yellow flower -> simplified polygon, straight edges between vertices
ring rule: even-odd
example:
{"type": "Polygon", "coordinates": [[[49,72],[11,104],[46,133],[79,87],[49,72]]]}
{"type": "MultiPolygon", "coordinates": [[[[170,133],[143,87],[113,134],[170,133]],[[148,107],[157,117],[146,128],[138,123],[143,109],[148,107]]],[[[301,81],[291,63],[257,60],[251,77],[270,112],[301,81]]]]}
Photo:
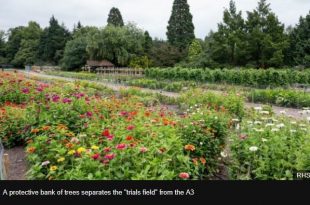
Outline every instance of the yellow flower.
{"type": "Polygon", "coordinates": [[[63,162],[65,159],[66,158],[62,157],[58,159],[57,162],[63,162]]]}
{"type": "Polygon", "coordinates": [[[99,148],[99,147],[94,145],[90,148],[93,150],[98,150],[99,148]]]}
{"type": "Polygon", "coordinates": [[[71,150],[67,153],[70,155],[71,155],[75,154],[75,150],[71,150]]]}
{"type": "Polygon", "coordinates": [[[55,171],[59,168],[56,166],[51,166],[50,169],[50,171],[55,171]]]}
{"type": "Polygon", "coordinates": [[[82,147],[81,147],[77,149],[77,151],[79,154],[86,151],[86,149],[82,147]]]}

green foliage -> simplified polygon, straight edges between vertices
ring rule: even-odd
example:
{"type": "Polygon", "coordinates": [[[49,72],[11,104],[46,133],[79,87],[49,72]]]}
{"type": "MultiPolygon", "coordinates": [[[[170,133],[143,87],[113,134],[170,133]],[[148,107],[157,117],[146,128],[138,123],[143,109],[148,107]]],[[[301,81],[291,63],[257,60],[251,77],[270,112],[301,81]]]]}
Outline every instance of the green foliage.
{"type": "Polygon", "coordinates": [[[213,60],[219,63],[224,64],[236,65],[240,65],[244,64],[245,56],[245,44],[246,46],[245,37],[246,33],[245,28],[245,24],[241,11],[237,11],[234,1],[231,0],[230,3],[229,9],[225,9],[223,16],[223,23],[218,24],[218,31],[212,35],[214,40],[211,47],[212,51],[211,50],[213,60]]]}
{"type": "Polygon", "coordinates": [[[190,62],[196,61],[200,56],[203,50],[203,49],[199,40],[195,39],[196,40],[193,40],[188,49],[188,58],[190,62]]]}
{"type": "Polygon", "coordinates": [[[182,50],[178,49],[177,47],[173,46],[166,42],[165,41],[155,40],[153,44],[153,46],[150,52],[150,57],[154,66],[161,67],[172,67],[186,57],[186,53],[182,50]]]}
{"type": "Polygon", "coordinates": [[[150,36],[148,31],[145,31],[144,36],[144,50],[145,54],[149,54],[153,46],[153,40],[151,36],[150,36]]]}
{"type": "Polygon", "coordinates": [[[192,15],[190,12],[190,8],[187,2],[187,0],[174,0],[171,17],[170,18],[168,24],[167,30],[167,34],[168,42],[172,45],[182,49],[186,49],[195,37],[194,30],[194,26],[192,20],[192,15]]]}
{"type": "Polygon", "coordinates": [[[122,16],[118,8],[113,7],[110,11],[107,22],[108,22],[108,25],[113,26],[124,26],[124,24],[122,16]]]}
{"type": "Polygon", "coordinates": [[[301,71],[290,69],[270,69],[266,70],[250,69],[202,69],[186,68],[177,67],[173,68],[169,68],[165,69],[157,68],[150,68],[146,70],[146,76],[152,78],[158,79],[191,80],[199,82],[218,83],[224,83],[264,88],[269,87],[283,87],[292,85],[297,83],[302,84],[310,84],[310,70],[301,71]]]}
{"type": "Polygon", "coordinates": [[[217,94],[219,93],[213,92],[206,92],[201,89],[192,89],[182,94],[178,99],[179,104],[181,108],[195,107],[204,105],[211,109],[218,111],[227,112],[231,114],[232,116],[237,117],[241,120],[244,115],[244,101],[242,97],[235,93],[217,94]]]}
{"type": "Polygon", "coordinates": [[[18,27],[9,29],[8,34],[8,39],[6,53],[7,58],[10,63],[14,58],[16,54],[19,50],[22,39],[22,32],[24,28],[25,27],[20,26],[18,27]]]}
{"type": "Polygon", "coordinates": [[[87,51],[91,59],[95,59],[100,60],[105,59],[110,61],[117,65],[124,66],[128,65],[131,58],[135,56],[143,53],[143,49],[144,35],[143,31],[138,28],[134,24],[130,24],[122,27],[108,26],[89,35],[87,42],[87,51]]]}
{"type": "Polygon", "coordinates": [[[274,104],[279,106],[288,107],[301,108],[306,107],[310,107],[310,93],[305,92],[303,91],[283,89],[267,89],[265,90],[252,90],[248,95],[248,100],[250,101],[263,103],[267,103],[274,104]]]}
{"type": "Polygon", "coordinates": [[[266,0],[259,0],[258,6],[255,10],[251,12],[247,12],[248,15],[246,23],[247,33],[247,54],[249,62],[252,62],[258,67],[264,68],[269,67],[278,67],[283,65],[284,61],[284,51],[288,45],[288,40],[284,32],[284,25],[280,22],[275,14],[270,9],[270,5],[266,3],[266,0]]]}
{"type": "Polygon", "coordinates": [[[201,180],[204,176],[209,178],[215,176],[219,171],[219,167],[221,163],[220,157],[221,157],[220,153],[224,151],[225,146],[229,127],[229,116],[224,113],[220,113],[207,109],[203,107],[194,107],[188,111],[188,117],[183,119],[179,131],[186,145],[194,145],[195,149],[194,151],[187,150],[194,163],[198,167],[200,174],[201,180]],[[204,163],[206,163],[206,166],[200,166],[204,163]]]}
{"type": "Polygon", "coordinates": [[[134,57],[130,60],[129,67],[134,68],[150,68],[148,67],[152,64],[151,63],[150,59],[146,56],[142,56],[140,57],[134,57]]]}
{"type": "Polygon", "coordinates": [[[231,179],[246,180],[292,180],[297,171],[309,170],[309,160],[308,153],[310,144],[309,143],[309,126],[305,123],[289,120],[285,118],[276,118],[267,111],[264,110],[253,113],[248,120],[243,120],[239,127],[242,132],[237,131],[236,133],[231,135],[231,148],[229,172],[231,179]]]}
{"type": "Polygon", "coordinates": [[[290,46],[288,50],[287,59],[287,63],[291,64],[292,65],[299,65],[303,66],[310,67],[310,17],[310,13],[305,17],[300,17],[299,22],[299,23],[293,30],[290,34],[289,36],[290,40],[290,46]]]}
{"type": "Polygon", "coordinates": [[[52,16],[49,23],[49,27],[45,28],[41,37],[40,42],[40,46],[39,51],[41,55],[40,56],[41,60],[46,62],[49,63],[57,65],[62,58],[64,50],[66,43],[70,38],[71,37],[69,31],[63,26],[65,25],[59,25],[58,21],[52,16]]]}
{"type": "Polygon", "coordinates": [[[87,51],[86,52],[87,44],[87,36],[96,31],[97,29],[94,27],[81,27],[75,31],[73,35],[73,39],[67,42],[64,52],[64,55],[62,61],[62,65],[65,70],[75,70],[80,68],[84,65],[85,65],[88,58],[87,51]]]}
{"type": "Polygon", "coordinates": [[[4,64],[7,63],[6,52],[6,47],[5,36],[5,32],[1,30],[0,31],[0,64],[4,64]]]}
{"type": "Polygon", "coordinates": [[[39,25],[35,22],[29,22],[27,27],[24,27],[22,31],[22,40],[21,40],[18,52],[15,55],[13,60],[12,61],[13,64],[18,66],[33,65],[38,59],[38,51],[40,42],[40,38],[42,34],[42,30],[39,25]]]}

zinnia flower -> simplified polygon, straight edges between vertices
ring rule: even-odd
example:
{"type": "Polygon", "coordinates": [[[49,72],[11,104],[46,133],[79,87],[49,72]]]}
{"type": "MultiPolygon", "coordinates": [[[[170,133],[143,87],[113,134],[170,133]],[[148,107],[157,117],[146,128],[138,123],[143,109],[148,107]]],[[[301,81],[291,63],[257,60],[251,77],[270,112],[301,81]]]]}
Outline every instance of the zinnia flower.
{"type": "Polygon", "coordinates": [[[29,92],[29,88],[23,88],[22,91],[24,94],[29,94],[30,90],[29,92]]]}
{"type": "Polygon", "coordinates": [[[126,148],[126,144],[118,144],[116,147],[116,149],[123,150],[126,148]]]}
{"type": "Polygon", "coordinates": [[[55,171],[59,168],[56,166],[51,166],[50,169],[50,171],[55,171]]]}
{"type": "Polygon", "coordinates": [[[102,136],[108,137],[109,135],[110,137],[110,133],[108,129],[106,129],[102,132],[102,136]]]}
{"type": "Polygon", "coordinates": [[[256,152],[258,149],[258,147],[254,146],[253,146],[248,149],[252,152],[256,152]]]}
{"type": "Polygon", "coordinates": [[[34,153],[36,149],[35,147],[29,147],[28,149],[27,147],[27,152],[30,153],[34,153]]]}
{"type": "Polygon", "coordinates": [[[45,161],[44,162],[43,161],[41,165],[43,166],[47,166],[46,165],[50,164],[50,161],[45,161]]]}
{"type": "Polygon", "coordinates": [[[96,153],[98,154],[93,154],[91,157],[95,160],[97,160],[100,156],[100,154],[96,153]]]}
{"type": "Polygon", "coordinates": [[[136,127],[133,125],[129,125],[127,128],[127,130],[131,131],[132,130],[136,127]]]}
{"type": "Polygon", "coordinates": [[[140,150],[141,153],[144,153],[148,151],[149,150],[145,147],[141,147],[140,150]]]}
{"type": "Polygon", "coordinates": [[[190,144],[186,145],[185,144],[184,149],[187,151],[195,151],[195,146],[190,144]]]}
{"type": "Polygon", "coordinates": [[[105,147],[104,150],[104,152],[110,152],[111,150],[111,148],[109,147],[105,147]]]}
{"type": "Polygon", "coordinates": [[[74,155],[76,151],[75,150],[71,150],[67,153],[70,155],[74,155]]]}
{"type": "Polygon", "coordinates": [[[60,98],[58,95],[53,95],[52,98],[53,103],[54,102],[58,102],[60,98]]]}
{"type": "Polygon", "coordinates": [[[98,150],[99,148],[99,147],[94,145],[90,148],[93,150],[98,150]]]}
{"type": "Polygon", "coordinates": [[[126,140],[129,141],[133,140],[133,137],[132,136],[128,136],[127,135],[126,140]]]}
{"type": "Polygon", "coordinates": [[[63,162],[65,159],[66,158],[62,157],[58,159],[57,162],[63,162]]]}
{"type": "Polygon", "coordinates": [[[93,114],[92,112],[88,112],[87,111],[86,116],[90,118],[91,116],[92,118],[93,114]]]}
{"type": "Polygon", "coordinates": [[[179,174],[179,177],[183,179],[187,179],[191,176],[187,173],[185,172],[183,172],[179,174]]]}
{"type": "Polygon", "coordinates": [[[68,103],[68,104],[72,102],[72,100],[68,98],[64,98],[63,101],[63,103],[68,103]]]}
{"type": "Polygon", "coordinates": [[[106,159],[110,160],[114,159],[115,155],[116,154],[107,154],[103,157],[106,159]]]}
{"type": "Polygon", "coordinates": [[[81,147],[77,149],[77,153],[79,153],[79,154],[86,151],[86,149],[82,147],[81,147]]]}

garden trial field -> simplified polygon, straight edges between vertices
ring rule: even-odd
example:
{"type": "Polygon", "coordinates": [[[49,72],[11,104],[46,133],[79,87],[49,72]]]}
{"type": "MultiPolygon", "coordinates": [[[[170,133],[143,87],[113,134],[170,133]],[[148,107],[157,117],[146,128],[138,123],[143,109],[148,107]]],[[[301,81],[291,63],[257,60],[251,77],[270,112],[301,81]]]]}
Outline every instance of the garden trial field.
{"type": "MultiPolygon", "coordinates": [[[[143,92],[138,88],[122,89],[116,92],[98,83],[80,81],[70,82],[34,77],[28,78],[22,73],[0,72],[0,138],[7,149],[17,146],[25,146],[28,168],[27,179],[47,179],[51,180],[68,179],[73,180],[77,179],[156,180],[254,179],[264,180],[269,179],[293,179],[298,170],[309,170],[309,156],[310,146],[309,122],[300,118],[296,119],[286,115],[274,115],[270,106],[257,107],[249,109],[244,106],[247,100],[255,98],[259,102],[263,102],[297,108],[308,106],[308,94],[302,90],[286,88],[295,82],[290,78],[291,82],[270,87],[270,89],[262,89],[254,83],[251,89],[236,77],[235,81],[223,86],[225,79],[217,76],[229,76],[226,71],[201,76],[212,76],[212,84],[203,84],[204,79],[197,79],[201,74],[184,74],[185,70],[176,70],[172,72],[183,72],[184,78],[171,80],[170,74],[160,74],[161,70],[154,69],[144,78],[139,79],[123,77],[123,84],[179,92],[179,97],[168,97],[161,94],[143,92]]],[[[102,80],[90,73],[50,73],[51,74],[61,76],[92,80],[102,80]]],[[[248,72],[248,76],[252,75],[267,79],[270,75],[262,74],[258,75],[248,72]]],[[[294,76],[306,76],[306,74],[295,73],[294,76]]],[[[306,107],[300,114],[309,112],[306,107]]],[[[107,78],[112,83],[115,79],[111,77],[107,78]]],[[[253,82],[261,82],[252,77],[253,82]]],[[[296,77],[298,83],[302,77],[296,77]]],[[[278,80],[272,83],[282,82],[278,80]]]]}

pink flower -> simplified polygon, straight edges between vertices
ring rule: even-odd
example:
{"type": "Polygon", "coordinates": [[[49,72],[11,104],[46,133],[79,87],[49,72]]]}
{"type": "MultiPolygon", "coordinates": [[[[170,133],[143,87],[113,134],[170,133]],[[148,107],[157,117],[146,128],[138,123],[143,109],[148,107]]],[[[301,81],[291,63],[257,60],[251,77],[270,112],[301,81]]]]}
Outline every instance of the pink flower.
{"type": "Polygon", "coordinates": [[[133,125],[129,125],[127,128],[127,130],[131,131],[132,130],[136,127],[133,125]]]}
{"type": "Polygon", "coordinates": [[[54,102],[58,102],[60,98],[58,95],[53,95],[52,98],[53,103],[54,102]]]}
{"type": "Polygon", "coordinates": [[[112,141],[114,137],[113,135],[110,135],[106,137],[109,141],[112,141]]]}
{"type": "Polygon", "coordinates": [[[187,179],[191,176],[187,173],[185,172],[183,172],[179,174],[179,177],[183,179],[187,179]]]}
{"type": "Polygon", "coordinates": [[[148,151],[149,150],[145,147],[141,147],[140,150],[141,153],[144,153],[148,151]]]}
{"type": "Polygon", "coordinates": [[[50,161],[45,161],[44,162],[43,161],[41,165],[43,166],[47,166],[46,165],[50,164],[50,161]]]}
{"type": "Polygon", "coordinates": [[[123,150],[126,148],[126,144],[118,144],[116,147],[116,149],[123,150]]]}
{"type": "Polygon", "coordinates": [[[93,154],[91,157],[95,160],[97,160],[100,156],[100,154],[93,154]]]}
{"type": "Polygon", "coordinates": [[[63,101],[63,103],[68,103],[68,104],[72,102],[72,100],[68,98],[64,98],[63,101]]]}
{"type": "Polygon", "coordinates": [[[29,94],[30,90],[29,92],[29,88],[23,88],[22,91],[24,94],[29,94]]]}
{"type": "Polygon", "coordinates": [[[106,159],[110,160],[114,159],[115,155],[116,154],[107,154],[103,157],[106,159]]]}
{"type": "Polygon", "coordinates": [[[43,91],[43,87],[39,87],[36,89],[38,92],[42,92],[43,91]]]}
{"type": "Polygon", "coordinates": [[[91,117],[93,116],[93,113],[91,112],[86,112],[86,116],[90,118],[91,117]]]}

